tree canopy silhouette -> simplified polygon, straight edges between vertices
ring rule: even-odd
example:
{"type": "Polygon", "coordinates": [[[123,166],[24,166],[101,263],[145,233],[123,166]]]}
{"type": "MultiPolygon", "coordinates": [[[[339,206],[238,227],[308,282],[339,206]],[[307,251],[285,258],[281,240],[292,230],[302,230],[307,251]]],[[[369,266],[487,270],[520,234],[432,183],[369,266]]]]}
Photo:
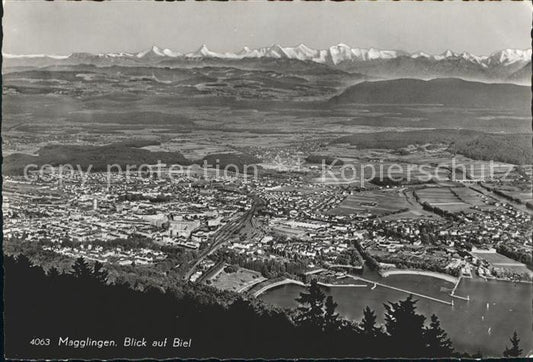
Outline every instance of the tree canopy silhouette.
{"type": "Polygon", "coordinates": [[[431,317],[431,321],[429,327],[426,328],[425,333],[425,337],[427,345],[428,351],[428,355],[435,357],[447,357],[453,354],[454,351],[451,340],[449,339],[446,332],[441,328],[439,319],[434,313],[431,317]]]}
{"type": "Polygon", "coordinates": [[[384,333],[381,327],[377,325],[376,320],[377,318],[375,312],[367,306],[363,312],[363,318],[359,326],[360,333],[368,337],[373,338],[384,333]]]}
{"type": "Polygon", "coordinates": [[[426,351],[424,339],[424,324],[426,317],[420,314],[416,313],[416,300],[413,300],[412,295],[409,295],[406,299],[395,303],[391,301],[384,305],[386,310],[385,319],[385,326],[388,337],[388,343],[397,354],[394,356],[401,357],[423,357],[426,351]]]}
{"type": "MultiPolygon", "coordinates": [[[[22,359],[45,358],[49,359],[86,358],[108,359],[117,358],[139,358],[139,351],[121,345],[123,337],[145,338],[150,341],[173,336],[193,339],[192,347],[188,349],[147,348],[142,350],[142,354],[154,358],[206,358],[215,356],[219,358],[345,358],[407,356],[433,357],[437,349],[426,347],[440,345],[435,340],[447,342],[447,337],[435,318],[427,329],[427,335],[419,333],[425,318],[415,312],[415,302],[410,299],[390,304],[385,331],[377,325],[375,313],[369,308],[365,308],[363,320],[358,324],[341,318],[337,311],[337,304],[331,296],[326,295],[314,280],[298,299],[300,306],[297,310],[283,310],[266,305],[260,300],[247,295],[221,291],[209,286],[196,283],[179,283],[168,289],[149,287],[142,291],[133,289],[132,285],[119,281],[109,282],[103,264],[79,259],[73,263],[71,272],[60,273],[52,268],[46,273],[41,267],[35,266],[24,255],[14,258],[7,255],[4,259],[5,281],[5,353],[9,358],[22,359]],[[109,349],[81,349],[56,347],[58,338],[66,336],[79,339],[88,337],[117,340],[117,347],[109,349]],[[40,336],[46,336],[54,341],[50,346],[29,345],[28,341],[40,336]],[[395,337],[411,347],[409,355],[399,344],[389,344],[395,337]],[[432,341],[429,331],[435,336],[432,341]],[[408,333],[400,338],[401,333],[408,333]]],[[[439,349],[437,353],[454,352],[450,349],[439,349]]]]}
{"type": "Polygon", "coordinates": [[[504,358],[505,357],[520,357],[523,351],[522,350],[519,345],[520,340],[516,331],[514,331],[513,335],[510,339],[511,345],[511,347],[506,347],[503,353],[504,358]]]}
{"type": "Polygon", "coordinates": [[[325,295],[320,288],[316,279],[312,279],[308,291],[300,293],[300,296],[295,300],[301,305],[297,308],[298,312],[296,319],[296,324],[306,327],[316,328],[321,330],[324,324],[324,303],[325,295]]]}

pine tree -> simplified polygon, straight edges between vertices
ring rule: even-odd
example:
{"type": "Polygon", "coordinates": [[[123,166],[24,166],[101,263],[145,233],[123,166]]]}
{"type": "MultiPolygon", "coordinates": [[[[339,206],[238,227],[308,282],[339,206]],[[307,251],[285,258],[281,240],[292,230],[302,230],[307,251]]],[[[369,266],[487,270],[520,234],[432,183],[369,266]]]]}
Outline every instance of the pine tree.
{"type": "Polygon", "coordinates": [[[106,270],[104,269],[103,268],[103,264],[97,261],[94,265],[92,274],[94,279],[99,282],[103,284],[107,283],[107,278],[108,274],[106,270]]]}
{"type": "Polygon", "coordinates": [[[16,261],[18,265],[29,270],[31,270],[34,266],[33,264],[27,256],[22,254],[18,254],[16,258],[16,261]]]}
{"type": "Polygon", "coordinates": [[[78,257],[80,258],[77,258],[72,268],[73,268],[73,275],[78,278],[82,278],[87,280],[91,278],[92,273],[87,262],[85,261],[83,257],[78,257]]]}
{"type": "Polygon", "coordinates": [[[339,314],[334,312],[337,308],[338,304],[334,302],[332,296],[327,296],[325,304],[324,327],[324,331],[328,332],[332,332],[337,331],[340,329],[342,322],[339,318],[339,314]]]}
{"type": "Polygon", "coordinates": [[[448,338],[447,334],[440,326],[440,322],[437,316],[434,313],[431,317],[431,321],[429,327],[425,331],[425,337],[428,351],[427,356],[432,358],[439,357],[450,357],[453,355],[454,351],[451,340],[448,338]]]}
{"type": "Polygon", "coordinates": [[[52,267],[48,270],[47,275],[48,277],[52,279],[56,279],[60,274],[57,268],[56,267],[52,267]]]}
{"type": "Polygon", "coordinates": [[[519,346],[520,339],[519,339],[516,331],[514,331],[513,335],[510,339],[512,346],[511,348],[506,347],[503,353],[504,358],[505,357],[518,357],[522,354],[522,350],[519,346]]]}
{"type": "Polygon", "coordinates": [[[376,325],[376,320],[377,318],[375,312],[367,306],[363,312],[363,318],[359,326],[360,332],[364,335],[372,338],[382,333],[382,329],[376,325]]]}
{"type": "Polygon", "coordinates": [[[103,264],[97,261],[95,263],[92,269],[90,267],[83,257],[79,257],[75,262],[72,268],[73,270],[72,275],[76,277],[85,281],[94,281],[103,284],[107,283],[107,278],[108,274],[106,270],[103,268],[103,264]]]}
{"type": "Polygon", "coordinates": [[[393,357],[423,357],[427,354],[424,341],[424,328],[425,316],[416,313],[416,300],[412,300],[412,294],[407,299],[396,303],[390,302],[384,305],[386,310],[385,319],[385,324],[386,330],[390,338],[390,351],[393,357]]]}
{"type": "Polygon", "coordinates": [[[324,303],[325,295],[320,288],[316,280],[313,279],[308,288],[308,292],[301,292],[300,295],[296,300],[300,305],[297,309],[298,313],[296,317],[296,324],[317,327],[321,329],[324,323],[324,303]]]}

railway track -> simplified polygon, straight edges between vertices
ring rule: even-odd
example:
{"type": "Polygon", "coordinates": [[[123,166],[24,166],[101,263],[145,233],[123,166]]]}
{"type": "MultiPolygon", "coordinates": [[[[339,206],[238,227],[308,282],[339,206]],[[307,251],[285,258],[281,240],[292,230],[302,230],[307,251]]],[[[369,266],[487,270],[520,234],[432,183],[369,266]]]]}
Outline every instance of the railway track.
{"type": "Polygon", "coordinates": [[[219,229],[216,233],[211,236],[211,242],[209,246],[201,252],[190,268],[184,276],[184,280],[189,280],[196,270],[198,266],[203,260],[221,247],[225,243],[229,240],[231,236],[235,234],[247,224],[252,225],[252,220],[253,216],[259,207],[263,205],[263,200],[256,196],[253,197],[254,201],[250,209],[243,214],[239,219],[230,222],[219,229]]]}

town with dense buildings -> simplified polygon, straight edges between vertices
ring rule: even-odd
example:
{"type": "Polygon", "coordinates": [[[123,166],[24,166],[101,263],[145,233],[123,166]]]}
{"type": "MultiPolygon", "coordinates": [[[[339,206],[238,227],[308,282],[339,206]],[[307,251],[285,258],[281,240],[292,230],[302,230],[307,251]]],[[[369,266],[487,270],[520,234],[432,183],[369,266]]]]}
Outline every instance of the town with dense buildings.
{"type": "Polygon", "coordinates": [[[302,1],[181,1],[152,1],[115,1],[100,5],[63,2],[4,1],[2,64],[2,223],[6,356],[12,359],[215,358],[466,358],[533,356],[530,300],[533,293],[533,197],[531,1],[487,1],[476,4],[396,4],[389,9],[380,2],[322,0],[323,6],[289,9],[302,1]],[[114,345],[96,346],[97,341],[117,341],[114,345]]]}
{"type": "MultiPolygon", "coordinates": [[[[134,172],[127,175],[100,172],[61,174],[57,168],[31,172],[26,176],[4,176],[4,238],[7,252],[19,252],[32,245],[59,256],[72,259],[80,257],[119,267],[151,268],[164,265],[165,274],[174,269],[178,278],[212,285],[220,289],[247,292],[284,280],[303,280],[310,272],[327,282],[345,283],[345,277],[358,274],[366,268],[380,272],[398,270],[439,273],[459,277],[531,281],[532,277],[530,251],[532,246],[530,237],[533,227],[529,205],[492,192],[502,181],[492,181],[493,186],[478,182],[452,182],[406,183],[394,185],[320,182],[316,169],[323,166],[304,162],[291,163],[287,157],[282,171],[279,153],[272,169],[262,168],[260,175],[233,174],[222,176],[197,168],[192,172],[165,177],[165,172],[151,173],[134,172]]],[[[513,172],[516,180],[524,173],[513,172]]]]}

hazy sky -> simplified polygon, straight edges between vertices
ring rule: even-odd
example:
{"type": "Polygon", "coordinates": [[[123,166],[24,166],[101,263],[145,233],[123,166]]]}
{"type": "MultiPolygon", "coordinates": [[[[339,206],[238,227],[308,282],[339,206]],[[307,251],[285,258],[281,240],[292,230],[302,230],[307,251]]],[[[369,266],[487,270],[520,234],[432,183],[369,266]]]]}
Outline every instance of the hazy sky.
{"type": "Polygon", "coordinates": [[[390,2],[305,2],[296,0],[289,3],[255,0],[228,2],[155,2],[151,1],[69,2],[46,2],[5,0],[3,53],[16,54],[65,54],[82,51],[93,52],[140,51],[155,45],[182,52],[195,50],[204,43],[213,51],[238,51],[244,46],[255,47],[267,46],[276,43],[287,46],[302,43],[314,48],[325,48],[342,42],[354,47],[369,47],[438,53],[448,49],[471,52],[480,55],[488,54],[503,48],[531,48],[530,33],[532,18],[532,7],[530,2],[390,2]]]}

